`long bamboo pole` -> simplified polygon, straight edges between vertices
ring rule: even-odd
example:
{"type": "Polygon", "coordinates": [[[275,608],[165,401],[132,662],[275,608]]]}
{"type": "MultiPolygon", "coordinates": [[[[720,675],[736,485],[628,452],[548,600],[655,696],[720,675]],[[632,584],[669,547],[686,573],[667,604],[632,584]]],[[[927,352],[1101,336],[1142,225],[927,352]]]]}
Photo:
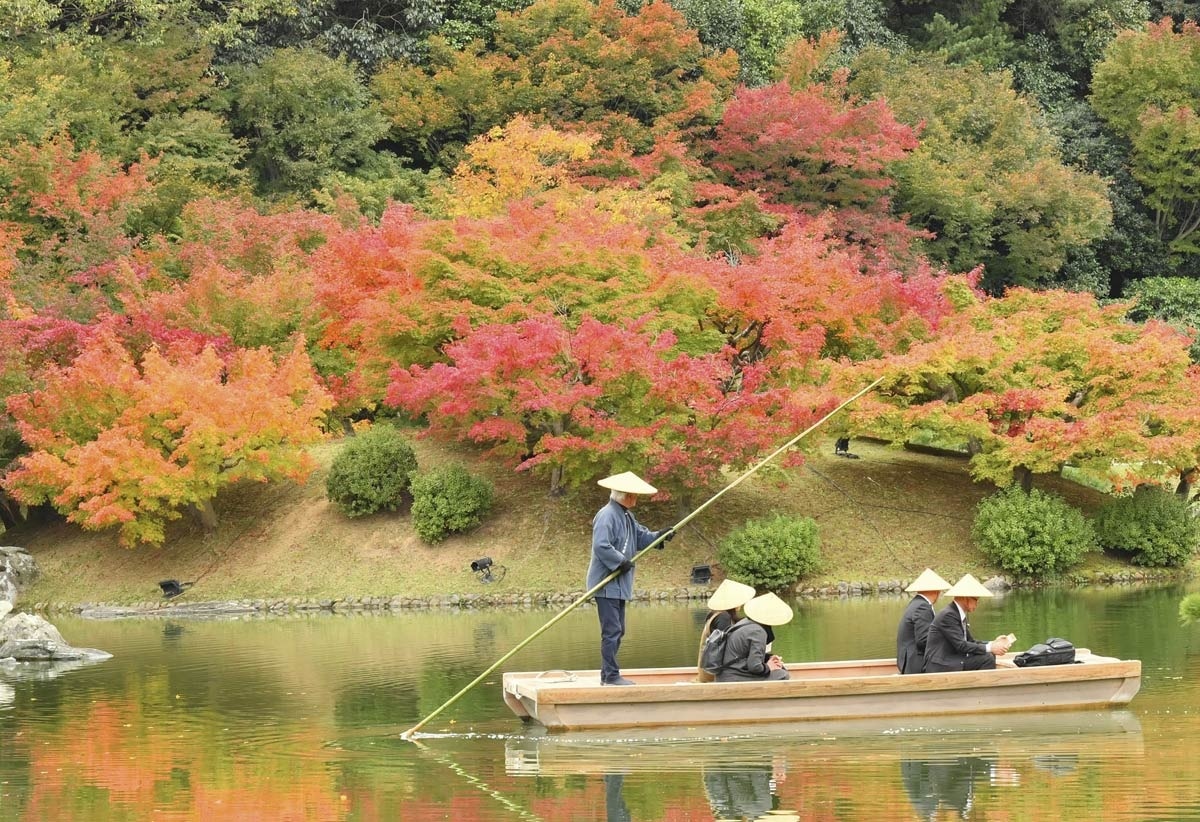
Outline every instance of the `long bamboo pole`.
{"type": "MultiPolygon", "coordinates": [[[[401,735],[401,739],[410,740],[417,731],[491,674],[501,665],[543,633],[552,627],[619,575],[621,571],[615,570],[607,576],[505,654],[444,703],[401,735]]],[[[792,447],[802,439],[856,400],[873,389],[883,380],[882,376],[844,401],[819,420],[786,442],[735,479],[674,525],[668,532],[679,529],[697,516],[728,492],[743,482],[780,454],[792,447]]],[[[632,557],[635,562],[665,539],[664,534],[632,557]]]]}

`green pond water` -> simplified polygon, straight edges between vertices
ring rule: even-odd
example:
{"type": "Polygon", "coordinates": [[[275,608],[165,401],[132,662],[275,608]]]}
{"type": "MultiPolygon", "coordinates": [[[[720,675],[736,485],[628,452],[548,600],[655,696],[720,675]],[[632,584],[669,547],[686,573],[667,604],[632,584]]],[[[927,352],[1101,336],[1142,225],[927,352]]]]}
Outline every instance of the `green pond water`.
{"type": "MultiPolygon", "coordinates": [[[[1098,653],[1143,660],[1142,690],[1126,709],[702,729],[550,735],[522,723],[502,704],[498,672],[425,727],[416,744],[399,737],[557,612],[552,610],[453,611],[209,620],[142,618],[110,621],[52,618],[69,642],[110,651],[114,659],[72,670],[0,665],[0,820],[699,820],[728,819],[877,820],[1171,820],[1200,819],[1200,628],[1179,625],[1177,603],[1193,586],[1022,591],[981,603],[971,622],[977,636],[1016,632],[1019,647],[1059,635],[1098,653]]],[[[794,602],[797,618],[778,632],[775,649],[788,661],[892,656],[895,626],[906,597],[794,602]]],[[[620,661],[625,668],[693,664],[703,604],[633,605],[620,661]]],[[[598,666],[596,615],[590,607],[572,613],[503,666],[506,670],[586,669],[598,666]]]]}

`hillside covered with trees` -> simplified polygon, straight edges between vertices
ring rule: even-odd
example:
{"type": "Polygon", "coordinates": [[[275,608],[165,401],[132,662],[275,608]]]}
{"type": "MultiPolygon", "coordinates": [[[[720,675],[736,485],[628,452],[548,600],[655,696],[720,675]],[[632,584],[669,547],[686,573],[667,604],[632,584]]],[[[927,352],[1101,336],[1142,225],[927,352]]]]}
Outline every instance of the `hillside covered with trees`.
{"type": "Polygon", "coordinates": [[[1109,0],[951,2],[908,0],[400,0],[371,4],[317,0],[0,1],[0,369],[3,524],[13,527],[29,507],[50,507],[87,529],[117,529],[124,544],[161,543],[167,523],[190,510],[215,523],[222,489],[239,482],[303,479],[312,469],[305,447],[362,419],[402,414],[438,437],[478,444],[499,464],[539,476],[551,495],[616,470],[635,469],[686,508],[880,375],[884,382],[839,426],[900,441],[919,435],[969,445],[975,478],[1027,487],[1068,465],[1119,491],[1148,481],[1187,491],[1200,454],[1196,328],[1200,323],[1200,44],[1196,4],[1109,0]]]}

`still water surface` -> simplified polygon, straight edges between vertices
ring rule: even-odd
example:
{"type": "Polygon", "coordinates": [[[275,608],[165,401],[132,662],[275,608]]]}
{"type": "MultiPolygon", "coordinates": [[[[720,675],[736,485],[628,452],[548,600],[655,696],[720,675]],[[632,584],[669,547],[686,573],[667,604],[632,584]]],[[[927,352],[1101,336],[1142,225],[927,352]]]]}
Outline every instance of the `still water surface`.
{"type": "MultiPolygon", "coordinates": [[[[419,745],[398,737],[548,619],[555,611],[425,612],[207,621],[144,619],[103,622],[54,617],[69,642],[111,651],[114,660],[54,675],[0,668],[0,820],[690,820],[737,819],[868,820],[1200,820],[1200,629],[1179,626],[1177,609],[1184,587],[1023,592],[982,603],[971,624],[979,637],[1014,631],[1019,647],[1059,635],[1100,653],[1143,660],[1143,689],[1126,710],[867,722],[548,736],[512,717],[500,699],[498,673],[425,728],[419,745]]],[[[779,631],[775,649],[788,661],[890,656],[903,598],[797,602],[795,621],[779,631]]],[[[621,661],[625,667],[693,664],[702,604],[633,606],[621,661]]],[[[574,612],[504,666],[510,670],[595,668],[598,660],[595,612],[574,612]]]]}

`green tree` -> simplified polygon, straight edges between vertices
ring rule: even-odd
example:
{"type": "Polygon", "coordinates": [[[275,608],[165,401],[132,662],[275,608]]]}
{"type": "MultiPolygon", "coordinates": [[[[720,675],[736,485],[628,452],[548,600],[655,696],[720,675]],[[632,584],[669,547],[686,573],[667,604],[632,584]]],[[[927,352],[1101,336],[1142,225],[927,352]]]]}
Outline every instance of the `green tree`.
{"type": "Polygon", "coordinates": [[[957,67],[938,59],[895,56],[879,49],[868,49],[856,59],[850,89],[868,97],[884,96],[900,121],[923,126],[918,149],[891,167],[897,182],[895,208],[935,235],[926,245],[931,256],[957,270],[968,270],[982,262],[986,287],[997,293],[1014,284],[1052,284],[1071,248],[1088,244],[1103,236],[1112,219],[1105,184],[1098,176],[1077,171],[1062,163],[1053,135],[1041,124],[1035,105],[1013,91],[1008,74],[987,72],[975,66],[957,67]]]}
{"type": "Polygon", "coordinates": [[[1200,25],[1186,20],[1177,33],[1167,18],[1143,31],[1126,31],[1114,40],[1095,70],[1091,101],[1098,114],[1132,144],[1132,174],[1145,188],[1145,202],[1155,215],[1155,231],[1178,254],[1200,253],[1197,231],[1200,227],[1200,174],[1196,161],[1200,154],[1200,83],[1200,25]]]}
{"type": "Polygon", "coordinates": [[[375,145],[387,131],[386,121],[375,107],[369,93],[346,61],[333,59],[311,49],[286,49],[275,52],[257,67],[238,67],[230,69],[231,120],[238,134],[246,140],[249,149],[248,162],[256,176],[257,188],[264,193],[297,193],[307,197],[330,174],[353,171],[371,160],[375,145]]]}
{"type": "Polygon", "coordinates": [[[430,38],[428,60],[423,63],[401,62],[385,67],[373,78],[373,88],[392,125],[392,136],[406,156],[452,170],[464,143],[521,113],[555,124],[581,124],[603,135],[609,145],[622,139],[641,155],[653,149],[657,136],[676,131],[691,133],[711,127],[732,87],[737,68],[734,54],[710,56],[679,13],[663,1],[649,3],[633,16],[622,12],[612,0],[540,0],[520,12],[498,14],[493,48],[477,41],[460,52],[442,38],[430,38]]]}

